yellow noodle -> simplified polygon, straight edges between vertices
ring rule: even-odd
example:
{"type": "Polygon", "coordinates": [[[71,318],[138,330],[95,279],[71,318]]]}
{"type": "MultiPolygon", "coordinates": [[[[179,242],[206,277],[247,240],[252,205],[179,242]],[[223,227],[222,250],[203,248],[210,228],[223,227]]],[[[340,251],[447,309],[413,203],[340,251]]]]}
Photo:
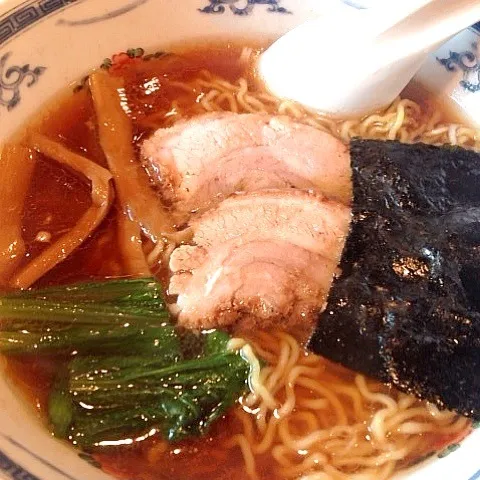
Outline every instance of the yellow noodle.
{"type": "MultiPolygon", "coordinates": [[[[409,407],[414,403],[415,403],[415,397],[407,395],[403,393],[399,395],[399,399],[397,403],[399,408],[399,409],[403,410],[409,407]]],[[[426,404],[427,409],[430,404],[426,404]]],[[[435,413],[431,413],[432,416],[435,413]]]]}
{"type": "Polygon", "coordinates": [[[308,449],[317,443],[328,438],[329,438],[329,432],[325,430],[321,430],[313,429],[309,434],[296,438],[293,437],[289,429],[289,423],[292,419],[288,417],[281,424],[278,428],[279,437],[283,443],[285,445],[290,449],[296,451],[306,449],[308,449]]]}
{"type": "Polygon", "coordinates": [[[317,452],[305,458],[301,463],[282,469],[282,473],[289,478],[295,477],[303,473],[312,469],[317,469],[328,462],[328,457],[325,455],[317,452]]]}
{"type": "Polygon", "coordinates": [[[235,113],[238,113],[238,108],[237,103],[233,95],[229,93],[223,93],[219,95],[218,94],[217,101],[220,105],[221,104],[226,101],[229,107],[226,109],[235,113]]]}
{"type": "Polygon", "coordinates": [[[380,444],[385,444],[387,440],[386,438],[387,434],[386,428],[386,420],[390,414],[395,412],[397,408],[393,407],[394,408],[386,408],[379,410],[374,414],[369,426],[369,428],[372,433],[373,438],[380,444]]]}
{"type": "Polygon", "coordinates": [[[261,381],[260,376],[260,364],[250,345],[240,339],[233,338],[229,341],[228,348],[232,350],[239,350],[243,358],[247,360],[250,365],[249,382],[250,389],[254,392],[255,398],[258,396],[266,403],[269,408],[275,408],[276,404],[275,400],[268,390],[261,381]]]}
{"type": "Polygon", "coordinates": [[[388,139],[390,140],[394,140],[396,139],[398,130],[399,130],[404,122],[405,116],[405,108],[404,103],[400,102],[399,103],[395,120],[392,126],[390,127],[388,135],[388,139]]]}
{"type": "MultiPolygon", "coordinates": [[[[279,466],[284,467],[290,467],[295,460],[299,453],[299,452],[294,452],[284,444],[280,444],[275,446],[271,449],[272,456],[277,462],[279,466]]],[[[302,455],[309,452],[303,451],[300,452],[302,455]]]]}
{"type": "Polygon", "coordinates": [[[254,441],[254,436],[255,436],[253,423],[249,420],[249,415],[244,412],[244,411],[236,409],[234,413],[236,417],[242,424],[243,430],[243,434],[248,441],[249,445],[252,445],[254,441]]]}
{"type": "Polygon", "coordinates": [[[411,422],[405,422],[398,427],[397,432],[404,434],[411,435],[419,434],[427,432],[431,432],[435,430],[435,426],[431,424],[427,423],[411,422]]]}
{"type": "Polygon", "coordinates": [[[343,393],[347,398],[350,397],[350,400],[353,404],[355,414],[356,418],[361,419],[363,412],[363,405],[362,396],[360,392],[354,386],[340,385],[331,385],[332,390],[336,393],[343,393]]]}
{"type": "MultiPolygon", "coordinates": [[[[262,331],[249,342],[258,357],[260,350],[269,354],[271,364],[263,368],[260,377],[267,381],[274,394],[276,405],[284,403],[278,408],[267,408],[263,402],[261,395],[257,394],[251,408],[258,407],[259,414],[240,413],[241,434],[234,432],[228,448],[240,448],[250,472],[255,468],[257,456],[269,454],[276,467],[276,476],[283,479],[306,478],[321,478],[362,480],[371,478],[387,480],[405,458],[425,453],[428,446],[421,435],[446,432],[459,433],[468,428],[469,421],[450,412],[440,412],[435,406],[389,389],[360,375],[355,376],[354,382],[331,369],[321,358],[311,354],[296,355],[302,347],[288,334],[268,334],[262,331]],[[288,414],[280,415],[285,404],[288,414]],[[287,354],[296,358],[293,363],[287,354]],[[277,370],[280,364],[282,371],[277,370]]],[[[246,343],[236,340],[238,349],[246,343]]]]}
{"type": "MultiPolygon", "coordinates": [[[[395,413],[396,414],[386,421],[386,428],[391,429],[395,428],[398,424],[406,422],[411,420],[414,418],[419,418],[423,417],[427,418],[431,417],[431,415],[427,408],[423,404],[422,406],[407,408],[403,411],[399,411],[395,413]]],[[[441,420],[437,418],[437,422],[441,424],[441,420]]]]}
{"type": "Polygon", "coordinates": [[[363,375],[356,375],[355,382],[360,392],[366,399],[371,401],[380,403],[391,409],[396,409],[397,405],[394,399],[384,394],[378,393],[374,393],[369,390],[366,379],[363,375]]]}
{"type": "Polygon", "coordinates": [[[249,476],[252,480],[256,480],[258,477],[255,466],[255,458],[251,450],[250,445],[248,441],[244,435],[236,435],[228,442],[227,446],[233,446],[238,445],[242,452],[245,463],[245,469],[249,476]]]}
{"type": "Polygon", "coordinates": [[[275,437],[277,433],[277,426],[280,419],[273,417],[269,422],[260,443],[253,445],[252,443],[252,451],[256,454],[260,454],[264,453],[270,449],[273,443],[275,437]]]}
{"type": "Polygon", "coordinates": [[[336,417],[336,425],[343,425],[347,424],[347,416],[344,407],[343,403],[339,400],[338,396],[328,389],[328,387],[315,381],[314,379],[307,378],[303,379],[300,379],[297,384],[308,388],[317,393],[323,396],[328,400],[332,407],[336,417]]]}
{"type": "Polygon", "coordinates": [[[295,406],[296,402],[296,398],[294,389],[296,381],[299,376],[312,370],[311,368],[298,365],[299,366],[292,366],[286,382],[286,399],[283,404],[281,408],[277,410],[279,417],[282,417],[292,412],[295,406]]]}

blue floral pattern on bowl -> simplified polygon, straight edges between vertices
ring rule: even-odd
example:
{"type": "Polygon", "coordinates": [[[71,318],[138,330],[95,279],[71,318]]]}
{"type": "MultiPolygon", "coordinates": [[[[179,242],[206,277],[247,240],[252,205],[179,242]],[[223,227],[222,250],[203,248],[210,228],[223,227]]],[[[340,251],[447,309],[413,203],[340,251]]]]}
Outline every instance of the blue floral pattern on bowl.
{"type": "Polygon", "coordinates": [[[276,13],[292,13],[285,8],[280,6],[279,0],[247,0],[247,4],[242,8],[236,6],[240,3],[244,3],[239,0],[208,0],[210,4],[198,10],[204,13],[222,13],[226,12],[225,5],[229,7],[233,14],[238,15],[249,15],[253,10],[256,5],[268,5],[268,11],[276,13]]]}
{"type": "Polygon", "coordinates": [[[9,457],[0,451],[0,471],[2,471],[14,480],[40,480],[38,477],[28,472],[15,462],[9,457]]]}
{"type": "Polygon", "coordinates": [[[459,53],[451,50],[448,58],[441,58],[437,57],[437,61],[441,63],[447,70],[452,72],[460,70],[463,72],[463,78],[460,82],[460,85],[466,90],[473,93],[480,91],[480,59],[476,53],[474,53],[477,49],[477,45],[472,43],[472,50],[463,51],[459,53]]]}
{"type": "Polygon", "coordinates": [[[18,105],[21,99],[21,87],[24,86],[28,88],[36,84],[39,78],[47,68],[40,65],[32,69],[28,63],[22,66],[15,65],[8,67],[7,62],[11,54],[9,51],[0,58],[0,107],[4,107],[8,110],[10,110],[18,105]]]}

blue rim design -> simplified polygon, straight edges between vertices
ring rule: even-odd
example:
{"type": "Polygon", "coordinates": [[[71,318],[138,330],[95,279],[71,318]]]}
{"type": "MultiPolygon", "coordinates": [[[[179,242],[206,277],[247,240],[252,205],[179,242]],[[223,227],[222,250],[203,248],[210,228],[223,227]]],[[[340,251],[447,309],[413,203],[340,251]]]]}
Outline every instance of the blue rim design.
{"type": "Polygon", "coordinates": [[[44,66],[38,66],[32,69],[28,63],[22,66],[16,65],[7,67],[7,62],[11,54],[9,51],[0,58],[0,107],[6,107],[7,111],[9,111],[18,105],[21,100],[21,96],[20,89],[23,84],[27,87],[30,87],[35,84],[46,69],[44,66]]]}
{"type": "MultiPolygon", "coordinates": [[[[112,10],[102,15],[92,17],[73,21],[61,19],[56,23],[59,25],[75,26],[88,25],[100,22],[114,18],[120,16],[129,12],[146,3],[151,0],[133,0],[132,2],[124,6],[117,9],[112,10]]],[[[76,0],[69,0],[74,1],[76,0]]]]}
{"type": "MultiPolygon", "coordinates": [[[[40,478],[30,473],[5,454],[4,452],[0,451],[0,472],[3,472],[10,476],[13,480],[41,480],[40,478]]],[[[47,461],[24,446],[9,436],[2,435],[2,437],[14,446],[29,454],[31,457],[50,469],[50,470],[63,476],[67,480],[79,480],[47,461]]]]}
{"type": "Polygon", "coordinates": [[[477,472],[477,473],[472,476],[469,480],[476,480],[480,479],[480,470],[478,471],[477,472]]]}
{"type": "Polygon", "coordinates": [[[467,91],[473,93],[480,91],[480,57],[474,52],[477,48],[477,44],[472,44],[472,50],[467,50],[459,53],[459,52],[450,51],[448,58],[442,58],[436,57],[437,61],[442,65],[450,72],[463,71],[463,77],[459,84],[467,91]]]}
{"type": "Polygon", "coordinates": [[[40,478],[28,472],[15,462],[9,457],[0,451],[0,470],[7,474],[8,476],[14,480],[40,480],[40,478]]]}
{"type": "Polygon", "coordinates": [[[290,14],[291,12],[285,8],[280,6],[280,0],[247,0],[246,5],[245,2],[240,2],[244,7],[238,7],[237,4],[240,0],[208,0],[210,4],[199,10],[200,12],[210,14],[223,14],[226,10],[225,5],[227,5],[233,14],[244,16],[251,14],[256,5],[267,5],[269,12],[285,14],[290,14]]]}
{"type": "Polygon", "coordinates": [[[21,5],[11,10],[0,18],[0,45],[6,42],[23,30],[35,23],[60,9],[78,1],[79,0],[34,0],[25,2],[21,5]]]}

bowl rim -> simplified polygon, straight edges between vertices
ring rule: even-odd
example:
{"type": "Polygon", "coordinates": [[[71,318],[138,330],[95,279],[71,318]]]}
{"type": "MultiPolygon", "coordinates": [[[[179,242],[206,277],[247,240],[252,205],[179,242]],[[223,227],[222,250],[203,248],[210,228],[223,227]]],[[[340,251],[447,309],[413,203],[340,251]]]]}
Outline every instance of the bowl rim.
{"type": "MultiPolygon", "coordinates": [[[[51,21],[57,22],[63,18],[63,13],[72,10],[77,6],[84,9],[95,4],[92,0],[3,0],[0,4],[0,59],[11,50],[18,38],[25,34],[30,34],[36,27],[51,21]]],[[[42,478],[50,480],[54,477],[40,477],[28,471],[23,467],[31,463],[25,463],[25,458],[14,449],[5,448],[6,442],[1,436],[2,429],[0,425],[0,478],[8,471],[9,478],[38,480],[42,478]]],[[[253,13],[260,18],[273,22],[288,19],[288,15],[268,16],[266,5],[258,5],[253,13]]],[[[178,8],[181,15],[187,3],[190,8],[199,8],[208,4],[212,0],[183,0],[183,6],[178,8]]],[[[142,8],[143,5],[152,4],[150,0],[122,0],[122,5],[133,7],[131,11],[142,8]]],[[[218,16],[210,15],[212,25],[216,25],[221,21],[229,24],[234,17],[227,11],[222,15],[218,16]]],[[[296,5],[294,0],[281,0],[279,1],[293,11],[296,5]]],[[[468,29],[480,37],[480,22],[468,29]]],[[[468,479],[469,480],[480,480],[480,469],[468,479]]],[[[38,73],[39,84],[45,81],[44,72],[38,73]]],[[[236,16],[235,21],[245,21],[247,17],[236,16]]],[[[478,442],[480,442],[480,431],[476,431],[474,435],[478,442]]],[[[2,395],[0,383],[0,419],[1,417],[2,395]]],[[[68,469],[63,469],[64,478],[70,475],[68,469]]],[[[6,117],[0,110],[0,122],[6,117]]],[[[105,21],[115,20],[116,16],[110,16],[105,21]]],[[[32,96],[25,101],[30,105],[32,96]]],[[[0,70],[0,96],[2,87],[0,70]]],[[[310,2],[315,0],[304,0],[304,4],[310,2]]],[[[32,456],[31,464],[35,462],[32,456]]],[[[472,458],[472,464],[477,460],[472,458]]],[[[450,76],[453,72],[446,72],[450,76]]],[[[32,69],[37,66],[32,64],[32,69]]]]}

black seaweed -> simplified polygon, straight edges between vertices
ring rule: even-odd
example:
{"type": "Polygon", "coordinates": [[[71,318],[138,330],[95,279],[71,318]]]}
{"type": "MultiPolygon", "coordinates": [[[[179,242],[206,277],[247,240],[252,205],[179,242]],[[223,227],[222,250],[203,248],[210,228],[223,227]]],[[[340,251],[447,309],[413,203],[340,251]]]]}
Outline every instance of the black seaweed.
{"type": "Polygon", "coordinates": [[[399,389],[476,419],[480,419],[480,154],[457,147],[438,147],[421,144],[410,145],[389,141],[353,140],[350,147],[353,173],[354,193],[352,226],[340,264],[341,274],[332,287],[327,307],[320,316],[316,330],[309,343],[311,350],[353,369],[394,385],[399,389]]]}

